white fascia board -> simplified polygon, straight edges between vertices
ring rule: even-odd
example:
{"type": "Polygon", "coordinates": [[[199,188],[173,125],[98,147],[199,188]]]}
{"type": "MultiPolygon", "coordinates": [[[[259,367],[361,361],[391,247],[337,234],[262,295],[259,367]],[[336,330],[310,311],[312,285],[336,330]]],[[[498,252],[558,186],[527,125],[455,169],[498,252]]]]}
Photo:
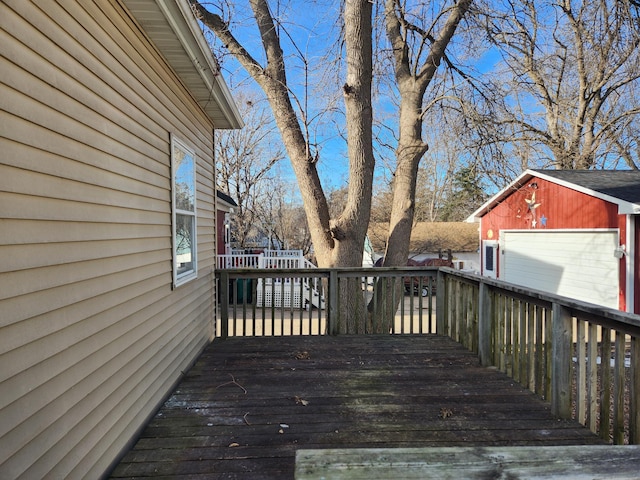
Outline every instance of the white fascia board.
{"type": "Polygon", "coordinates": [[[618,206],[618,213],[622,215],[631,214],[636,214],[640,213],[640,205],[625,201],[579,185],[574,183],[558,179],[540,172],[531,172],[531,174],[548,181],[565,187],[611,203],[618,206]]]}
{"type": "Polygon", "coordinates": [[[476,222],[494,206],[513,191],[527,182],[534,176],[565,187],[603,200],[618,206],[618,213],[622,215],[635,214],[640,214],[640,205],[625,201],[582,186],[547,175],[538,171],[534,171],[527,169],[507,186],[488,200],[468,217],[465,221],[469,223],[476,222]]]}
{"type": "Polygon", "coordinates": [[[233,99],[230,91],[220,72],[218,64],[214,57],[190,6],[186,0],[155,0],[158,4],[192,61],[203,81],[229,122],[228,128],[240,128],[244,125],[241,116],[233,99]],[[180,16],[175,15],[179,12],[180,16]]]}
{"type": "Polygon", "coordinates": [[[464,222],[471,223],[478,222],[482,216],[488,212],[491,208],[509,195],[513,191],[515,186],[519,186],[529,180],[528,177],[535,176],[535,171],[527,170],[521,174],[507,186],[494,195],[468,217],[464,222]]]}

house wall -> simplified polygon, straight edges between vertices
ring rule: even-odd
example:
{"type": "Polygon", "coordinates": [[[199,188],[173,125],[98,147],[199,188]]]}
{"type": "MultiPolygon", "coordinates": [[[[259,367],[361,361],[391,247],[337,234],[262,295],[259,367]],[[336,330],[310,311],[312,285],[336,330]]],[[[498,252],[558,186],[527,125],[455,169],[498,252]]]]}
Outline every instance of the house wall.
{"type": "Polygon", "coordinates": [[[212,336],[213,318],[212,292],[215,243],[212,124],[119,4],[108,0],[48,1],[4,0],[0,9],[0,478],[99,478],[110,466],[212,336]],[[199,278],[172,291],[170,163],[170,133],[180,137],[197,152],[198,249],[199,278]]]}

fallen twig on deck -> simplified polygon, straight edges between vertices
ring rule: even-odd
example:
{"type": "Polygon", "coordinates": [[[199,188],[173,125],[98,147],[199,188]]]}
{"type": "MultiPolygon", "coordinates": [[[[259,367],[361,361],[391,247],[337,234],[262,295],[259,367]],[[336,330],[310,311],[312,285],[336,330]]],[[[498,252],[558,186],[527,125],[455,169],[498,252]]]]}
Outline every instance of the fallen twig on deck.
{"type": "Polygon", "coordinates": [[[243,390],[244,394],[247,394],[247,390],[241,385],[237,382],[232,374],[229,374],[232,380],[228,382],[226,382],[217,386],[216,389],[220,388],[220,387],[232,384],[237,386],[243,390]]]}

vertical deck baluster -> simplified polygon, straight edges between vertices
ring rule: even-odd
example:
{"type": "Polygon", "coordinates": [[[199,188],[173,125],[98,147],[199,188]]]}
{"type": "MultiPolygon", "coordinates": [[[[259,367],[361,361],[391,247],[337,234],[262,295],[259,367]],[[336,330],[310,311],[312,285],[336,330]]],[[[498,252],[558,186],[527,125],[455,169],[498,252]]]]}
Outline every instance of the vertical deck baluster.
{"type": "MultiPolygon", "coordinates": [[[[403,296],[400,300],[400,331],[394,333],[405,333],[404,325],[405,317],[405,304],[403,296]]],[[[413,282],[415,277],[411,276],[413,277],[409,277],[410,293],[409,291],[410,298],[410,302],[413,298],[413,282]]],[[[395,295],[396,289],[396,283],[394,278],[393,282],[393,286],[392,290],[395,295]]],[[[396,300],[394,294],[393,305],[396,305],[396,300]]],[[[401,296],[405,295],[404,294],[404,284],[402,291],[401,296]]],[[[394,323],[395,326],[395,320],[394,323]]]]}
{"type": "Polygon", "coordinates": [[[587,391],[586,344],[586,326],[585,322],[577,317],[576,322],[577,335],[576,350],[577,363],[576,361],[576,396],[575,400],[576,406],[576,419],[585,426],[587,417],[587,391]]]}
{"type": "Polygon", "coordinates": [[[500,293],[496,291],[492,291],[492,312],[493,316],[492,323],[492,340],[493,366],[500,366],[500,354],[501,344],[499,335],[501,311],[500,310],[500,293]]]}
{"type": "Polygon", "coordinates": [[[516,381],[520,382],[520,316],[521,302],[517,299],[512,300],[512,376],[516,381]]]}
{"type": "Polygon", "coordinates": [[[239,279],[235,278],[231,280],[232,286],[232,296],[233,300],[232,304],[233,316],[231,333],[232,337],[237,335],[237,324],[236,320],[237,316],[237,298],[238,300],[237,291],[237,283],[239,279]]]}
{"type": "Polygon", "coordinates": [[[625,430],[624,407],[625,377],[625,359],[626,335],[616,332],[614,359],[614,383],[613,438],[613,443],[620,445],[624,444],[625,430]]]}
{"type": "Polygon", "coordinates": [[[425,286],[423,282],[425,277],[420,277],[420,294],[418,298],[418,312],[417,316],[418,326],[417,324],[418,329],[417,334],[424,334],[423,327],[423,317],[424,299],[431,295],[429,285],[429,278],[431,277],[427,277],[427,282],[425,286]],[[428,293],[427,297],[422,297],[422,290],[423,288],[427,289],[428,293]]]}
{"type": "Polygon", "coordinates": [[[554,302],[552,309],[552,325],[549,329],[552,333],[552,348],[550,348],[552,354],[551,363],[551,397],[552,413],[566,419],[571,418],[571,390],[572,340],[572,328],[573,320],[568,309],[554,302]]]}
{"type": "Polygon", "coordinates": [[[465,284],[465,288],[466,322],[465,328],[466,336],[466,340],[468,347],[471,351],[477,352],[477,347],[475,343],[476,336],[474,336],[474,324],[475,326],[474,317],[474,298],[472,286],[468,284],[465,284]]]}
{"type": "Polygon", "coordinates": [[[266,330],[266,278],[260,283],[262,304],[261,307],[261,326],[262,336],[266,336],[267,333],[266,330]]]}
{"type": "Polygon", "coordinates": [[[553,341],[553,309],[544,309],[544,322],[543,324],[545,340],[544,344],[545,352],[545,375],[544,398],[548,400],[551,398],[552,366],[553,368],[553,347],[552,349],[553,341]]]}
{"type": "Polygon", "coordinates": [[[525,386],[528,386],[527,369],[527,310],[528,304],[520,299],[519,301],[519,373],[518,377],[520,383],[525,386]]]}
{"type": "Polygon", "coordinates": [[[227,270],[222,270],[220,277],[220,295],[219,299],[221,307],[220,330],[220,335],[222,339],[228,338],[229,331],[228,327],[229,317],[229,293],[228,289],[229,283],[229,274],[227,270]]]}
{"type": "Polygon", "coordinates": [[[629,422],[629,443],[635,445],[640,444],[640,340],[637,336],[632,336],[630,350],[630,378],[631,382],[629,388],[630,401],[629,404],[630,417],[629,422]]]}
{"type": "Polygon", "coordinates": [[[276,335],[275,327],[276,323],[275,317],[276,299],[275,287],[277,278],[273,277],[271,280],[271,302],[270,306],[271,322],[271,337],[276,335]]]}
{"type": "Polygon", "coordinates": [[[492,292],[487,284],[483,282],[479,287],[479,304],[478,327],[478,354],[481,365],[486,366],[491,365],[492,356],[491,351],[491,338],[493,314],[492,292]]]}
{"type": "Polygon", "coordinates": [[[611,379],[611,342],[612,332],[609,328],[603,327],[602,332],[601,374],[600,409],[600,416],[599,435],[605,440],[610,441],[611,423],[611,394],[612,390],[611,379]]]}
{"type": "Polygon", "coordinates": [[[544,395],[544,330],[543,326],[544,318],[544,309],[537,305],[535,308],[535,368],[535,393],[542,396],[544,395]]]}
{"type": "Polygon", "coordinates": [[[498,365],[497,365],[501,372],[506,372],[506,321],[507,323],[506,314],[506,304],[507,300],[505,294],[500,294],[499,299],[499,320],[497,336],[498,334],[499,357],[499,361],[498,365]]]}
{"type": "Polygon", "coordinates": [[[248,324],[247,310],[248,292],[247,288],[250,281],[246,278],[241,278],[242,286],[242,322],[243,336],[247,336],[248,324]]]}
{"type": "Polygon", "coordinates": [[[451,314],[450,325],[450,337],[457,341],[458,339],[458,335],[459,317],[458,313],[459,286],[459,282],[455,281],[451,281],[450,304],[450,310],[451,314]]]}
{"type": "Polygon", "coordinates": [[[257,279],[253,279],[251,287],[252,299],[252,331],[254,336],[257,336],[256,324],[257,310],[257,279]],[[254,284],[256,289],[254,296],[254,284]]]}
{"type": "Polygon", "coordinates": [[[535,343],[536,329],[536,308],[532,303],[528,303],[527,308],[527,385],[530,391],[536,391],[536,368],[535,355],[536,347],[535,343]]]}
{"type": "Polygon", "coordinates": [[[597,419],[598,397],[598,337],[598,332],[599,328],[596,324],[589,322],[588,329],[588,384],[587,388],[588,398],[588,418],[590,431],[597,432],[597,419]]]}
{"type": "Polygon", "coordinates": [[[338,301],[339,303],[338,294],[338,277],[336,269],[332,269],[329,276],[327,309],[328,313],[328,331],[330,335],[334,335],[338,334],[339,328],[338,321],[339,323],[338,301]]]}

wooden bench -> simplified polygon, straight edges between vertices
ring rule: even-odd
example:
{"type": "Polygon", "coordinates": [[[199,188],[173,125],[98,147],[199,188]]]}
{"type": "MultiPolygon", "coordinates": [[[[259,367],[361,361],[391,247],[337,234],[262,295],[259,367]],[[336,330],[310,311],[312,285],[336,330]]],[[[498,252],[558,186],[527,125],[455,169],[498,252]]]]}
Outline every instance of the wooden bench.
{"type": "Polygon", "coordinates": [[[573,479],[640,479],[640,446],[530,446],[508,447],[453,447],[336,449],[298,450],[296,454],[295,479],[300,480],[318,480],[322,479],[343,480],[373,480],[450,479],[455,480],[478,479],[550,479],[554,478],[573,479]]]}

